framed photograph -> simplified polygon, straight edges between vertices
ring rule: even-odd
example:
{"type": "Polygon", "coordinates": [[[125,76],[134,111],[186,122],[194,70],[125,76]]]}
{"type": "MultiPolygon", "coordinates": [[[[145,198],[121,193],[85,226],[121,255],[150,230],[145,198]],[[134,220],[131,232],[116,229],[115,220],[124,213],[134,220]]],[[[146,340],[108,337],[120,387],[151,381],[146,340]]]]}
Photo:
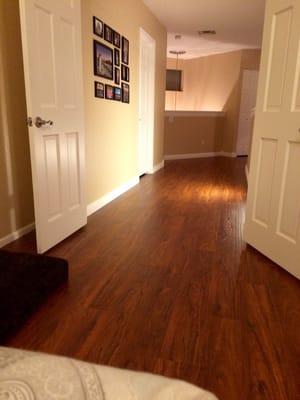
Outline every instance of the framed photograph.
{"type": "Polygon", "coordinates": [[[111,85],[106,84],[105,87],[105,98],[111,100],[115,99],[114,98],[114,87],[111,85]]]}
{"type": "Polygon", "coordinates": [[[112,43],[113,43],[113,32],[112,28],[111,28],[107,25],[105,23],[104,28],[104,39],[109,42],[112,43]]]}
{"type": "Polygon", "coordinates": [[[102,43],[98,42],[99,41],[94,40],[94,74],[97,76],[112,80],[113,80],[113,65],[114,67],[113,58],[113,50],[102,43]]]}
{"type": "Polygon", "coordinates": [[[122,65],[121,70],[121,77],[123,81],[129,82],[130,79],[129,74],[129,67],[128,67],[124,65],[122,65]]]}
{"type": "Polygon", "coordinates": [[[121,69],[121,79],[125,81],[126,79],[126,66],[122,64],[121,69]]]}
{"type": "Polygon", "coordinates": [[[119,101],[123,100],[122,99],[122,91],[120,87],[114,87],[114,100],[119,101]]]}
{"type": "Polygon", "coordinates": [[[100,98],[105,98],[105,85],[103,83],[99,82],[94,81],[96,82],[94,82],[95,90],[95,97],[100,98]]]}
{"type": "Polygon", "coordinates": [[[129,41],[124,37],[122,37],[122,62],[127,65],[129,64],[129,41]]]}
{"type": "Polygon", "coordinates": [[[93,30],[94,34],[102,38],[103,38],[104,32],[104,25],[102,21],[94,16],[93,19],[93,30]]]}
{"type": "Polygon", "coordinates": [[[115,68],[115,83],[116,85],[120,85],[120,70],[119,68],[115,68]]]}
{"type": "Polygon", "coordinates": [[[130,101],[130,88],[128,84],[126,83],[122,83],[122,102],[124,103],[128,103],[129,105],[130,101]]]}
{"type": "Polygon", "coordinates": [[[121,46],[121,35],[117,32],[114,31],[113,34],[113,42],[114,46],[118,47],[119,49],[121,46]]]}
{"type": "Polygon", "coordinates": [[[115,48],[114,51],[114,61],[116,66],[120,66],[120,52],[119,50],[115,48]]]}

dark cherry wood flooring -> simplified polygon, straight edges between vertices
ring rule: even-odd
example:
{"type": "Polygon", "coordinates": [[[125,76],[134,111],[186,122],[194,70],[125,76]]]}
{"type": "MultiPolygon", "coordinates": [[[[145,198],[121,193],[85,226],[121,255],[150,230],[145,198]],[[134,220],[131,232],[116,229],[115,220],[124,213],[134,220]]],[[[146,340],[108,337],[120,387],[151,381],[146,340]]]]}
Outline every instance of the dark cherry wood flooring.
{"type": "MultiPolygon", "coordinates": [[[[53,249],[48,254],[66,258],[71,266],[69,284],[50,297],[6,345],[75,357],[83,360],[119,367],[156,373],[185,380],[212,391],[222,400],[300,400],[300,282],[244,243],[242,239],[242,226],[244,219],[246,188],[244,173],[245,159],[213,158],[209,159],[168,162],[165,169],[152,176],[145,176],[139,185],[91,217],[86,227],[53,249]]],[[[35,252],[34,235],[29,235],[6,247],[11,250],[35,252]]]]}

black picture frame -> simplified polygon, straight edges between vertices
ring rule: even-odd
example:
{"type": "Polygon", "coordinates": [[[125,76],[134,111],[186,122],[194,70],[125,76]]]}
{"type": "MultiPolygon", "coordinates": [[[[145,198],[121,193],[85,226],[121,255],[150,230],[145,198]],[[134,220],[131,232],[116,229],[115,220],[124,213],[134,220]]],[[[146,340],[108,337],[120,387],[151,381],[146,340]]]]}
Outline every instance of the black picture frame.
{"type": "Polygon", "coordinates": [[[94,16],[93,17],[93,33],[98,36],[102,38],[103,38],[104,32],[104,23],[98,18],[94,16]]]}
{"type": "Polygon", "coordinates": [[[114,80],[116,85],[120,85],[121,78],[120,75],[120,69],[115,67],[114,78],[115,78],[114,80]]]}
{"type": "Polygon", "coordinates": [[[118,101],[122,101],[122,89],[119,87],[114,87],[114,100],[118,101]]]}
{"type": "Polygon", "coordinates": [[[114,32],[112,28],[106,24],[104,24],[104,39],[110,43],[113,43],[113,32],[114,32]]]}
{"type": "Polygon", "coordinates": [[[116,47],[114,50],[114,62],[116,66],[120,66],[120,52],[116,47]]]}
{"type": "Polygon", "coordinates": [[[112,85],[106,84],[105,85],[105,99],[112,100],[114,100],[114,87],[112,85]]]}
{"type": "Polygon", "coordinates": [[[122,47],[121,46],[121,36],[118,32],[114,31],[113,34],[113,42],[114,46],[116,46],[118,48],[122,47]]]}
{"type": "Polygon", "coordinates": [[[126,79],[126,66],[122,64],[121,69],[121,78],[124,82],[126,79]]]}
{"type": "Polygon", "coordinates": [[[129,84],[125,83],[122,83],[122,102],[125,103],[129,104],[130,102],[130,88],[129,84]]]}
{"type": "Polygon", "coordinates": [[[122,38],[122,63],[129,65],[129,42],[123,35],[122,38]]]}
{"type": "Polygon", "coordinates": [[[94,84],[94,93],[96,98],[105,98],[105,85],[104,83],[95,81],[94,84]]]}
{"type": "Polygon", "coordinates": [[[128,82],[130,81],[130,72],[129,67],[126,67],[128,66],[122,64],[121,69],[121,78],[123,81],[128,82]]]}
{"type": "Polygon", "coordinates": [[[113,50],[109,47],[104,44],[99,42],[96,40],[94,40],[94,75],[111,80],[113,80],[113,72],[114,65],[113,54],[113,50]]]}

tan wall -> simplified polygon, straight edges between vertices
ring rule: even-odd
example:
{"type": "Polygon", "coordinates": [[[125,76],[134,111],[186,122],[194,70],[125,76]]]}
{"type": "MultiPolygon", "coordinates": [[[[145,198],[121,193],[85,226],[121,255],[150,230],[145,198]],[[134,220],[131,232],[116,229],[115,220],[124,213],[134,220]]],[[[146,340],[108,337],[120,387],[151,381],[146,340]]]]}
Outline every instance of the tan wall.
{"type": "MultiPolygon", "coordinates": [[[[177,93],[177,110],[200,111],[222,111],[230,95],[236,84],[239,77],[241,57],[241,52],[230,52],[232,53],[220,54],[206,57],[202,57],[189,60],[180,61],[179,68],[183,68],[183,92],[177,93]]],[[[175,99],[176,93],[172,92],[166,92],[166,110],[174,110],[175,99]]],[[[168,68],[174,68],[176,63],[175,59],[168,59],[167,64],[168,68]]]]}
{"type": "Polygon", "coordinates": [[[88,203],[94,201],[137,175],[138,171],[138,86],[139,48],[139,28],[141,27],[156,40],[156,83],[154,160],[155,164],[163,161],[164,122],[164,100],[166,57],[166,31],[140,0],[126,0],[126,9],[130,13],[124,12],[124,0],[109,1],[105,0],[85,0],[83,10],[83,47],[84,61],[86,128],[87,179],[88,203]],[[94,78],[93,74],[92,41],[93,37],[91,23],[93,15],[97,16],[129,39],[130,43],[131,101],[130,105],[114,102],[100,100],[94,98],[94,78]]]}
{"type": "Polygon", "coordinates": [[[20,32],[18,0],[1,1],[0,2],[0,239],[12,232],[33,222],[33,206],[28,134],[26,124],[26,110],[21,47],[21,36],[20,32]],[[8,146],[11,152],[4,152],[8,146]]]}
{"type": "Polygon", "coordinates": [[[165,155],[173,155],[199,153],[204,153],[217,152],[221,150],[222,132],[224,121],[224,117],[184,117],[165,118],[165,155]]]}
{"type": "Polygon", "coordinates": [[[242,53],[242,60],[241,65],[243,71],[243,69],[252,70],[259,70],[260,68],[261,54],[261,50],[257,50],[253,49],[254,50],[243,50],[242,53]]]}
{"type": "MultiPolygon", "coordinates": [[[[91,203],[137,175],[138,167],[138,80],[139,50],[139,28],[143,27],[156,41],[156,84],[154,162],[159,163],[163,158],[164,132],[164,101],[166,57],[166,31],[140,0],[128,0],[124,9],[124,0],[82,0],[82,17],[85,106],[87,171],[87,200],[91,203]],[[131,93],[131,101],[129,105],[94,98],[93,51],[92,15],[97,16],[129,39],[130,43],[131,93]]],[[[0,63],[3,67],[3,73],[0,77],[1,104],[0,123],[0,239],[13,231],[34,221],[28,135],[25,123],[26,117],[25,96],[19,20],[18,0],[0,0],[0,63]],[[13,194],[9,193],[7,165],[4,147],[4,136],[9,138],[12,174],[13,194]],[[13,224],[10,215],[15,213],[16,225],[13,224]]]]}
{"type": "MultiPolygon", "coordinates": [[[[196,111],[225,111],[226,115],[223,121],[223,126],[219,126],[220,147],[224,152],[234,153],[236,149],[242,82],[242,74],[244,69],[259,69],[260,57],[260,50],[243,50],[189,60],[180,60],[179,68],[183,70],[183,91],[176,94],[171,92],[166,92],[166,110],[175,110],[175,103],[177,106],[177,110],[196,111]]],[[[207,140],[208,132],[199,125],[198,149],[200,143],[205,139],[207,145],[203,147],[205,151],[209,151],[211,141],[207,140]]],[[[185,132],[189,129],[188,124],[186,127],[182,126],[182,137],[181,141],[182,147],[186,147],[185,141],[187,140],[185,132]]],[[[173,148],[171,131],[169,129],[168,133],[167,146],[165,153],[168,154],[169,148],[173,148]]],[[[175,68],[176,64],[176,60],[172,59],[168,59],[167,64],[168,68],[175,68]]],[[[178,134],[173,136],[177,147],[179,138],[178,134]]],[[[214,151],[220,151],[216,147],[214,151]]]]}

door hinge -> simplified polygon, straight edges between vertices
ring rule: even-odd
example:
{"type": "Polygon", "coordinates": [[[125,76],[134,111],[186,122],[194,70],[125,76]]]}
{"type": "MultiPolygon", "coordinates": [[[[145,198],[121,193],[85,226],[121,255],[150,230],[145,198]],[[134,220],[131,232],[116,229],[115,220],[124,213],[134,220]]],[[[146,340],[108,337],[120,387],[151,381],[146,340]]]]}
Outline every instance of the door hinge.
{"type": "Polygon", "coordinates": [[[34,126],[33,125],[33,121],[31,117],[28,117],[27,120],[27,125],[30,127],[34,126]]]}

